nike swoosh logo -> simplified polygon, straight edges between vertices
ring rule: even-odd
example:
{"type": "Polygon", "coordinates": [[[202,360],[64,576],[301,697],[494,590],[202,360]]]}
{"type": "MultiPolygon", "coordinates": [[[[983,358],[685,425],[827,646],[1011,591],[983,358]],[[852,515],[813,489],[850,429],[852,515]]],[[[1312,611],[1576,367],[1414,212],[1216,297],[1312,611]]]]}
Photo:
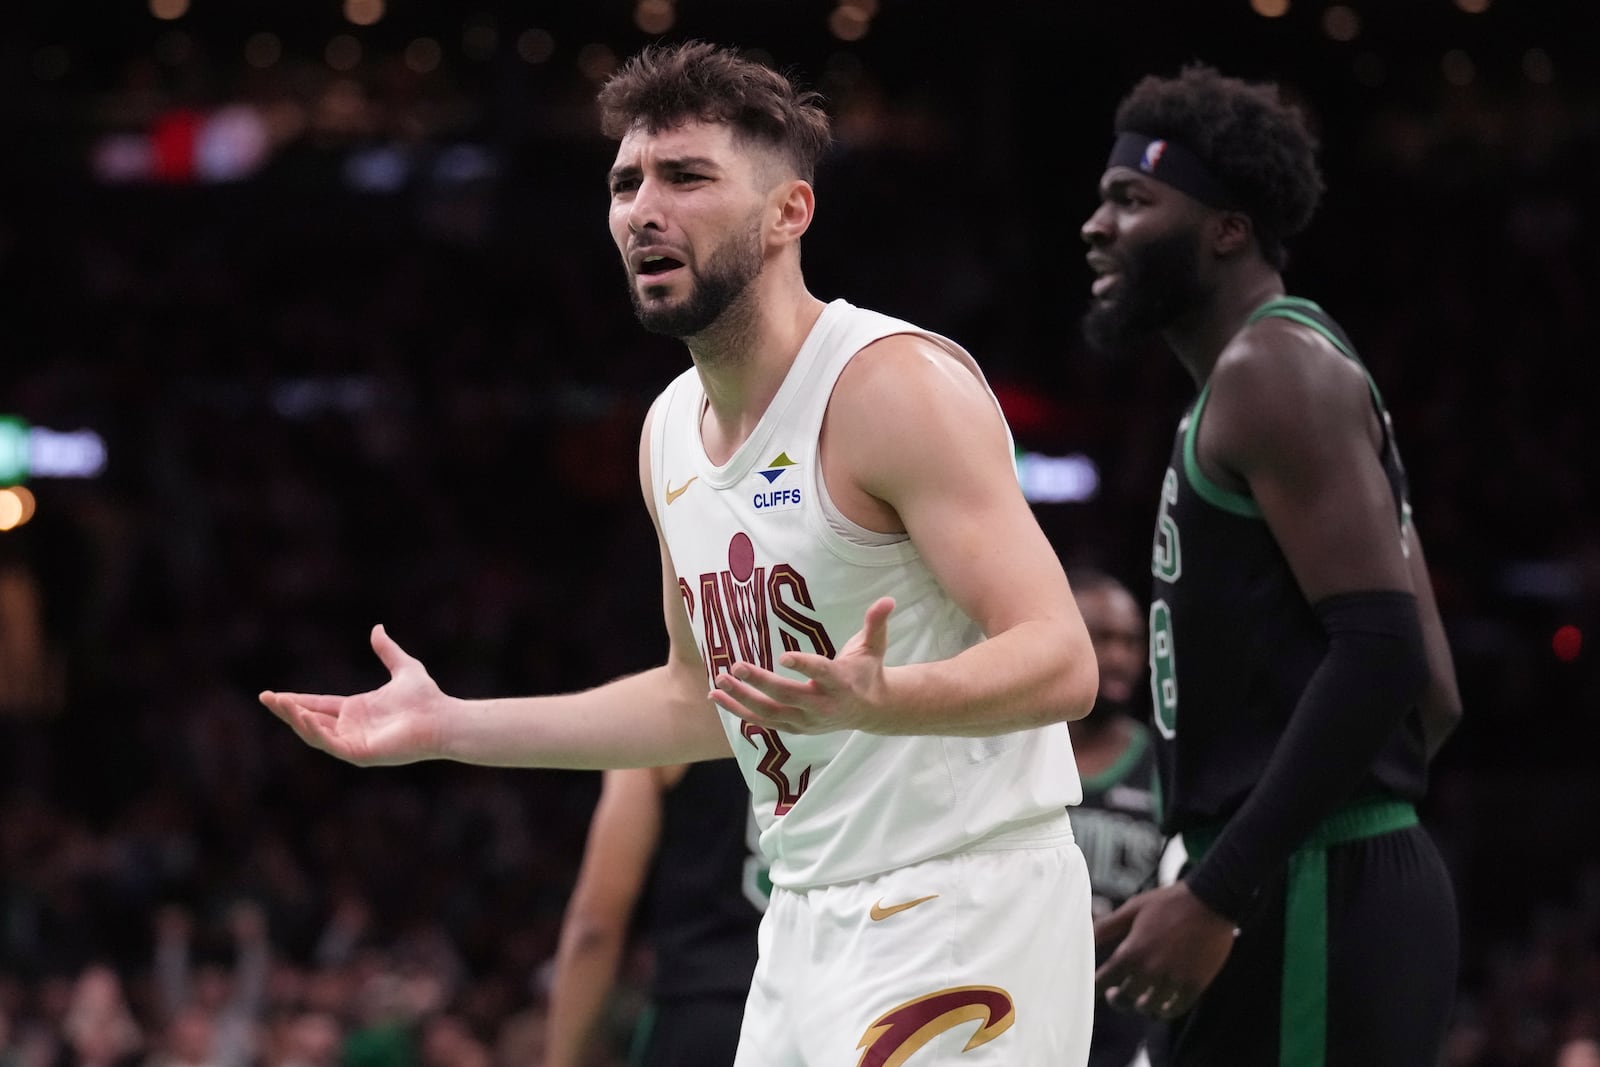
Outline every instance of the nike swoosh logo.
{"type": "Polygon", "coordinates": [[[937,898],[939,893],[926,896],[886,907],[882,906],[881,900],[873,905],[869,912],[869,916],[872,921],[879,921],[937,898]]]}
{"type": "Polygon", "coordinates": [[[697,480],[698,476],[692,476],[678,488],[673,489],[668,482],[665,495],[666,503],[670,505],[687,490],[692,483],[697,480]]]}

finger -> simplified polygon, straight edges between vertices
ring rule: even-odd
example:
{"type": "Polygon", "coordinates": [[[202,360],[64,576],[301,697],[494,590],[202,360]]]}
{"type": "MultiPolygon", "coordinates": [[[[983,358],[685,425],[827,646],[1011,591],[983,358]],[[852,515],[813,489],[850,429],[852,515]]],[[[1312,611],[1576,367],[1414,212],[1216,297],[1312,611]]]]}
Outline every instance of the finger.
{"type": "Polygon", "coordinates": [[[1151,1004],[1152,994],[1158,987],[1158,981],[1150,976],[1134,971],[1121,982],[1117,990],[1117,1002],[1123,1009],[1148,1015],[1154,1013],[1151,1004]]]}
{"type": "Polygon", "coordinates": [[[1156,1014],[1158,1018],[1165,1020],[1175,1019],[1188,1011],[1193,1002],[1193,998],[1182,992],[1174,992],[1165,999],[1158,1007],[1156,1014]]]}
{"type": "Polygon", "coordinates": [[[817,682],[823,681],[830,677],[833,670],[833,660],[828,657],[812,653],[786,652],[779,657],[778,663],[782,667],[800,674],[810,681],[817,682]]]}
{"type": "Polygon", "coordinates": [[[298,703],[288,699],[282,694],[272,694],[276,699],[264,703],[276,715],[290,726],[303,741],[324,751],[331,751],[336,742],[336,734],[332,731],[337,719],[310,710],[298,703]]]}
{"type": "Polygon", "coordinates": [[[1160,1017],[1162,1008],[1173,995],[1168,989],[1157,984],[1151,984],[1137,999],[1134,1003],[1135,1010],[1150,1016],[1160,1017]]]}
{"type": "Polygon", "coordinates": [[[329,754],[341,755],[343,747],[335,730],[336,720],[301,709],[297,709],[291,724],[302,739],[314,747],[329,754]]]}
{"type": "Polygon", "coordinates": [[[1187,1009],[1186,999],[1182,993],[1167,986],[1153,986],[1150,990],[1140,997],[1135,1007],[1142,1014],[1152,1018],[1164,1020],[1174,1018],[1187,1009]]]}
{"type": "Polygon", "coordinates": [[[411,659],[395,641],[389,637],[382,623],[373,627],[370,638],[371,647],[392,676],[400,671],[411,659]]]}
{"type": "Polygon", "coordinates": [[[1109,914],[1094,921],[1093,929],[1096,946],[1102,948],[1114,946],[1122,941],[1131,930],[1137,911],[1125,904],[1109,914]]]}
{"type": "Polygon", "coordinates": [[[728,693],[718,689],[712,689],[707,696],[715,706],[755,726],[768,729],[784,729],[785,725],[757,713],[744,705],[728,693]]]}
{"type": "Polygon", "coordinates": [[[882,597],[873,603],[865,613],[862,630],[863,641],[862,645],[865,650],[880,658],[886,654],[888,639],[888,619],[896,604],[892,597],[882,597]]]}
{"type": "Polygon", "coordinates": [[[1125,986],[1111,985],[1103,990],[1101,995],[1105,1004],[1119,1012],[1132,1014],[1135,1010],[1130,998],[1125,992],[1125,986]]]}
{"type": "MultiPolygon", "coordinates": [[[[760,718],[763,725],[774,725],[774,719],[790,717],[794,710],[792,706],[772,698],[754,686],[742,681],[727,671],[719,672],[713,695],[714,700],[719,697],[738,706],[744,714],[740,717],[760,718]]],[[[729,706],[719,701],[719,706],[729,706]]]]}
{"type": "Polygon", "coordinates": [[[1114,952],[1111,957],[1095,971],[1095,985],[1097,990],[1108,994],[1108,1000],[1115,1002],[1113,995],[1121,992],[1121,988],[1131,975],[1132,970],[1128,963],[1114,952]]]}
{"type": "Polygon", "coordinates": [[[337,715],[345,698],[335,695],[264,692],[259,695],[260,701],[270,709],[277,710],[278,706],[296,706],[310,712],[326,715],[337,715]]]}
{"type": "Polygon", "coordinates": [[[296,706],[294,701],[286,695],[274,693],[270,691],[263,691],[258,696],[258,700],[270,711],[276,716],[294,726],[292,709],[296,706]]]}
{"type": "Polygon", "coordinates": [[[719,685],[725,681],[744,689],[728,691],[742,692],[752,690],[773,701],[788,706],[797,705],[815,694],[815,687],[811,681],[796,681],[755,665],[741,662],[736,664],[729,670],[721,672],[718,679],[719,685]]]}

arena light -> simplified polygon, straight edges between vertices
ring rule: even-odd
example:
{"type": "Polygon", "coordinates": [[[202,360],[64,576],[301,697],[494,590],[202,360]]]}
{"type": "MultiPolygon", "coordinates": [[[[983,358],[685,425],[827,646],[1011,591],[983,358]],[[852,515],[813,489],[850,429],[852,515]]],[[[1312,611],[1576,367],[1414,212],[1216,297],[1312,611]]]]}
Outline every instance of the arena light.
{"type": "Polygon", "coordinates": [[[639,0],[634,13],[635,24],[643,32],[651,34],[662,34],[670,30],[675,21],[676,13],[671,0],[639,0]]]}
{"type": "Polygon", "coordinates": [[[526,30],[517,37],[516,47],[519,57],[528,64],[537,65],[548,61],[554,53],[555,43],[553,36],[542,28],[534,27],[526,30]]]}
{"type": "Polygon", "coordinates": [[[839,40],[849,42],[859,41],[866,36],[870,28],[870,19],[861,8],[842,4],[833,11],[828,20],[829,31],[839,40]]]}
{"type": "Polygon", "coordinates": [[[244,55],[247,63],[254,69],[265,69],[273,67],[282,58],[283,50],[281,39],[274,33],[264,31],[253,34],[246,42],[244,55]]]}
{"type": "Polygon", "coordinates": [[[1033,503],[1081,503],[1095,498],[1098,494],[1100,479],[1098,468],[1088,456],[1078,453],[1062,456],[1053,456],[1019,450],[1016,457],[1016,471],[1026,500],[1033,503]]]}
{"type": "Polygon", "coordinates": [[[375,24],[385,16],[385,0],[345,0],[343,7],[343,15],[350,23],[360,26],[370,26],[375,24]]]}
{"type": "Polygon", "coordinates": [[[1343,42],[1353,41],[1360,35],[1361,21],[1359,14],[1352,7],[1342,4],[1337,4],[1325,9],[1322,18],[1323,32],[1331,39],[1343,42]]]}
{"type": "Polygon", "coordinates": [[[409,43],[404,52],[404,62],[408,69],[419,74],[431,73],[437,69],[442,61],[443,55],[442,46],[432,37],[419,37],[409,43]]]}
{"type": "Polygon", "coordinates": [[[15,485],[33,477],[68,478],[94,478],[103,471],[107,462],[107,448],[100,435],[89,429],[62,432],[31,425],[17,416],[0,416],[0,485],[15,485]]]}
{"type": "Polygon", "coordinates": [[[1458,88],[1469,85],[1476,79],[1476,65],[1469,54],[1464,49],[1450,49],[1441,59],[1441,73],[1448,83],[1458,88]]]}
{"type": "Polygon", "coordinates": [[[1554,65],[1548,52],[1544,48],[1534,47],[1524,52],[1522,59],[1522,68],[1524,75],[1530,82],[1541,85],[1550,85],[1555,79],[1554,65]]]}
{"type": "Polygon", "coordinates": [[[491,59],[499,43],[499,30],[492,15],[480,14],[473,17],[463,29],[462,38],[462,50],[471,60],[483,62],[491,59]]]}

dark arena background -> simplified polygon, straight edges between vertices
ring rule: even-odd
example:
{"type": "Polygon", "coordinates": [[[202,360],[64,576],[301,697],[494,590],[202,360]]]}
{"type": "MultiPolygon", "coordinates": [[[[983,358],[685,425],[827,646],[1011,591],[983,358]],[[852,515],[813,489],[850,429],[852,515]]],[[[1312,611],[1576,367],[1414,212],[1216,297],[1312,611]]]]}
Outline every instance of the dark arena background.
{"type": "MultiPolygon", "coordinates": [[[[590,686],[662,655],[657,554],[636,484],[637,430],[647,404],[687,355],[636,326],[604,224],[610,144],[597,135],[592,92],[620,59],[650,40],[701,37],[757,51],[824,93],[838,128],[804,255],[813,291],[898,314],[961,340],[983,361],[1011,416],[1039,517],[1068,563],[1095,563],[1143,591],[1159,477],[1189,382],[1162,350],[1111,362],[1088,353],[1077,330],[1090,282],[1077,229],[1094,206],[1115,103],[1139,76],[1202,59],[1240,76],[1279,79],[1316,123],[1330,188],[1320,217],[1291,250],[1290,290],[1317,299],[1350,329],[1393,411],[1461,682],[1467,718],[1440,758],[1424,817],[1452,865],[1463,911],[1465,957],[1449,1067],[1544,1067],[1600,1033],[1600,696],[1596,681],[1600,563],[1592,378],[1600,315],[1600,100],[1594,5],[1516,0],[1002,0],[580,0],[512,4],[396,0],[24,0],[0,14],[0,570],[0,1064],[90,1064],[76,1020],[97,997],[120,1003],[128,1048],[155,1049],[162,954],[189,939],[191,974],[226,1012],[238,960],[264,950],[273,962],[249,1026],[292,1026],[291,1003],[321,1006],[328,1064],[529,1065],[538,1041],[543,983],[599,776],[439,765],[360,772],[308,749],[254,701],[260,688],[356,691],[383,678],[365,635],[378,620],[455,695],[484,696],[590,686]]],[[[609,1025],[625,1032],[646,961],[636,953],[609,1025]]]]}

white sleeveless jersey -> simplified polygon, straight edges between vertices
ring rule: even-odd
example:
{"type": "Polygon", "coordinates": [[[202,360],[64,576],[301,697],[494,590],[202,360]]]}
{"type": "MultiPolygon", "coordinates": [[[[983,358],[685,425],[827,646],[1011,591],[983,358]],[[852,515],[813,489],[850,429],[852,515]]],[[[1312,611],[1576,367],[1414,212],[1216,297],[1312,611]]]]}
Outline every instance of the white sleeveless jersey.
{"type": "MultiPolygon", "coordinates": [[[[715,466],[704,453],[700,429],[705,400],[697,370],[691,367],[666,388],[654,407],[650,460],[656,506],[689,618],[710,677],[742,660],[773,670],[784,649],[833,655],[860,629],[867,607],[884,594],[895,597],[886,662],[890,666],[950,658],[984,637],[936,581],[908,539],[870,545],[847,539],[831,527],[824,505],[818,441],[827,401],[844,366],[861,348],[887,335],[910,333],[932,340],[984,380],[973,358],[951,340],[838,299],[825,307],[759,424],[725,465],[715,466]]],[[[802,735],[763,730],[718,711],[749,787],[773,884],[798,890],[851,881],[976,845],[998,847],[1060,837],[1067,831],[1064,808],[1082,796],[1065,723],[988,737],[884,736],[855,731],[802,735]]]]}

